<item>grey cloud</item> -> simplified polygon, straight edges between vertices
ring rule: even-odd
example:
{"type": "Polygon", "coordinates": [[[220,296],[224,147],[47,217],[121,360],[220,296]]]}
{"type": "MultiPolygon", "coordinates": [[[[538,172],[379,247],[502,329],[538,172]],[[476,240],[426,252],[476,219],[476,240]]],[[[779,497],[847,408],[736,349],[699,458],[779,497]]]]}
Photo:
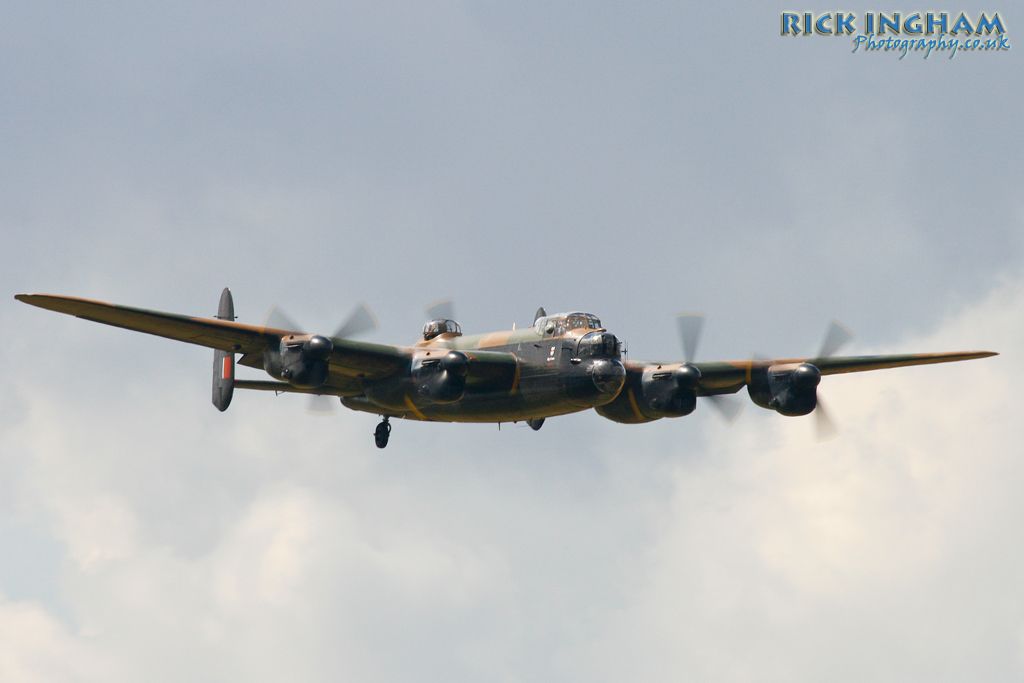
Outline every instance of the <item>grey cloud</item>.
{"type": "Polygon", "coordinates": [[[280,678],[296,671],[308,679],[541,679],[697,676],[720,678],[919,678],[1010,677],[1019,672],[1019,613],[1012,579],[1018,412],[1014,406],[1022,242],[1016,53],[958,55],[954,60],[852,53],[843,39],[778,37],[778,11],[758,6],[481,4],[309,3],[278,8],[223,3],[137,8],[74,4],[57,8],[15,5],[0,28],[1,279],[8,297],[0,312],[6,392],[0,392],[0,509],[8,536],[45,571],[0,574],[6,663],[31,676],[60,680],[280,678]],[[21,291],[47,291],[209,316],[224,285],[232,286],[242,321],[257,322],[274,303],[311,328],[330,330],[364,299],[382,319],[375,341],[406,344],[416,337],[426,303],[452,294],[467,333],[526,323],[537,307],[591,309],[629,343],[631,357],[678,358],[673,313],[700,308],[709,315],[700,358],[813,352],[829,318],[838,317],[860,334],[851,352],[991,347],[1007,354],[984,362],[827,379],[823,390],[845,434],[835,443],[813,446],[810,425],[749,409],[731,431],[704,415],[633,428],[582,415],[549,421],[541,432],[509,426],[400,424],[385,456],[371,446],[372,417],[353,413],[312,419],[292,397],[240,396],[225,416],[209,408],[206,351],[29,309],[9,297],[21,291]]]}

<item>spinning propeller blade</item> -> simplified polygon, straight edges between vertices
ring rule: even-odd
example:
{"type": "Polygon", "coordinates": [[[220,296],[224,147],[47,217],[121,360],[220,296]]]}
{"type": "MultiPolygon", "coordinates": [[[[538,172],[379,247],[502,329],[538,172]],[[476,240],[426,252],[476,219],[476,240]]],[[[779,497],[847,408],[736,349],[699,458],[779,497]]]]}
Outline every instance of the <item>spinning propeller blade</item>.
{"type": "MultiPolygon", "coordinates": [[[[706,316],[700,313],[679,313],[677,317],[677,323],[684,354],[684,359],[687,364],[693,364],[706,316]]],[[[722,395],[705,396],[717,413],[730,425],[737,419],[743,408],[743,403],[730,397],[722,395]]]]}
{"type": "Polygon", "coordinates": [[[695,357],[696,351],[703,325],[705,320],[705,315],[698,313],[682,313],[677,316],[677,320],[679,332],[684,351],[684,358],[686,363],[692,363],[695,357]]]}
{"type": "MultiPolygon", "coordinates": [[[[348,339],[379,328],[379,324],[371,309],[364,303],[360,303],[349,316],[334,332],[332,336],[336,339],[348,339]]],[[[297,324],[278,306],[274,306],[268,312],[263,327],[273,329],[279,329],[302,334],[304,329],[297,324]]],[[[307,407],[307,412],[314,415],[331,415],[334,411],[334,401],[332,396],[315,394],[310,396],[307,407]]]]}
{"type": "Polygon", "coordinates": [[[743,411],[743,403],[733,398],[723,395],[712,395],[704,397],[709,399],[711,405],[719,415],[727,424],[732,425],[743,411]]]}
{"type": "Polygon", "coordinates": [[[287,316],[281,308],[277,306],[273,306],[268,312],[265,319],[263,327],[265,328],[285,330],[291,332],[302,333],[302,328],[287,316]]]}
{"type": "Polygon", "coordinates": [[[311,395],[307,405],[307,412],[316,416],[329,416],[333,414],[335,409],[335,403],[332,396],[326,395],[311,395]]]}
{"type": "MultiPolygon", "coordinates": [[[[851,330],[834,318],[830,322],[820,348],[817,359],[826,359],[831,357],[841,348],[853,339],[854,335],[851,330]]],[[[817,404],[814,411],[815,419],[816,440],[820,442],[831,440],[839,436],[840,431],[826,409],[819,394],[817,398],[817,404]]]]}
{"type": "Polygon", "coordinates": [[[848,328],[838,321],[833,318],[830,322],[817,357],[819,359],[826,359],[832,356],[855,336],[848,328]]]}
{"type": "Polygon", "coordinates": [[[425,309],[428,319],[448,319],[455,320],[455,312],[453,299],[450,296],[436,301],[432,303],[425,309]]]}
{"type": "Polygon", "coordinates": [[[376,317],[366,304],[361,302],[344,323],[334,332],[333,337],[337,338],[346,339],[351,338],[380,328],[376,317]]]}
{"type": "Polygon", "coordinates": [[[819,397],[814,413],[815,417],[816,440],[820,442],[831,440],[839,436],[840,432],[819,397]]]}

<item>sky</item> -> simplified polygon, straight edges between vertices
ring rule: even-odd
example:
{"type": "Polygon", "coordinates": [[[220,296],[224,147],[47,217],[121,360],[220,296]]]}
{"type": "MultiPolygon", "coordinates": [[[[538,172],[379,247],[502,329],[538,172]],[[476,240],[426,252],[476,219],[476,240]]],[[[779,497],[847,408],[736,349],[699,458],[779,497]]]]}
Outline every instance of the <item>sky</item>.
{"type": "MultiPolygon", "coordinates": [[[[1018,16],[1010,6],[963,4],[940,11],[1000,14],[1011,50],[944,53],[853,52],[852,36],[780,36],[781,7],[761,3],[217,2],[156,4],[7,2],[0,35],[0,336],[0,679],[7,681],[621,681],[1019,680],[1024,674],[1024,588],[1019,580],[1024,530],[1024,412],[1018,399],[1024,341],[1024,144],[1018,16]],[[813,354],[832,318],[855,331],[850,354],[992,350],[989,360],[824,378],[820,392],[842,435],[818,443],[811,418],[786,418],[751,405],[729,426],[702,403],[692,416],[639,426],[614,424],[591,412],[548,420],[538,433],[520,425],[395,424],[387,450],[373,447],[374,416],[346,411],[313,417],[301,397],[239,392],[223,415],[210,404],[211,351],[26,307],[12,298],[23,291],[62,294],[208,317],[228,285],[240,322],[259,323],[274,304],[312,331],[331,331],[363,300],[381,321],[370,342],[412,344],[429,303],[450,295],[466,334],[531,323],[535,309],[592,311],[627,344],[631,359],[680,359],[674,316],[684,310],[707,314],[698,360],[813,354]]],[[[798,11],[837,12],[836,5],[807,2],[798,11]]],[[[910,9],[846,4],[852,13],[910,9]]]]}

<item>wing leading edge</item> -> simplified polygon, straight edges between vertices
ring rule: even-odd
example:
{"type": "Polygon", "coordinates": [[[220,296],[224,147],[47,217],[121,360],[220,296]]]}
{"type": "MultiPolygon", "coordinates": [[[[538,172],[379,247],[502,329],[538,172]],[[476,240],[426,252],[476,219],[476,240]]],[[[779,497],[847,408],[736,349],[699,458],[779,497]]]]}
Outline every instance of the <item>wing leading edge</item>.
{"type": "MultiPolygon", "coordinates": [[[[300,333],[292,331],[250,325],[224,320],[201,318],[125,306],[72,297],[42,294],[19,294],[14,298],[27,304],[92,321],[220,350],[243,354],[240,363],[263,370],[262,353],[268,348],[279,343],[282,337],[300,333]]],[[[339,383],[347,386],[353,377],[384,377],[405,366],[409,356],[399,347],[333,338],[334,347],[330,360],[331,378],[337,376],[339,383]]]]}
{"type": "MultiPolygon", "coordinates": [[[[988,351],[964,351],[957,352],[834,357],[826,358],[756,359],[742,361],[710,362],[698,362],[693,364],[701,373],[698,395],[709,395],[734,393],[749,383],[752,374],[765,370],[771,366],[808,363],[815,365],[823,375],[841,374],[919,365],[953,362],[991,357],[999,354],[988,351]]],[[[663,364],[641,361],[634,361],[629,364],[639,371],[659,366],[669,368],[676,368],[679,364],[663,364]]]]}

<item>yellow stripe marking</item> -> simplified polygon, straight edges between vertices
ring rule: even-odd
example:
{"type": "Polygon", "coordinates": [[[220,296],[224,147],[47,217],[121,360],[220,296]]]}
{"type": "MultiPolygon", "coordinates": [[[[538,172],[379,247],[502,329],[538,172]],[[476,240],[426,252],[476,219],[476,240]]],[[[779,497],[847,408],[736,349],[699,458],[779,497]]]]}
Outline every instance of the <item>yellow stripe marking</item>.
{"type": "Polygon", "coordinates": [[[646,419],[640,411],[637,404],[632,388],[628,388],[628,397],[633,410],[637,418],[641,421],[645,421],[646,419]]]}
{"type": "Polygon", "coordinates": [[[427,420],[427,417],[423,413],[419,411],[408,396],[405,396],[404,399],[406,404],[409,408],[419,419],[423,420],[427,420]]]}
{"type": "Polygon", "coordinates": [[[518,357],[516,357],[516,364],[514,380],[510,393],[510,395],[514,395],[517,390],[520,378],[520,366],[518,357]]]}

